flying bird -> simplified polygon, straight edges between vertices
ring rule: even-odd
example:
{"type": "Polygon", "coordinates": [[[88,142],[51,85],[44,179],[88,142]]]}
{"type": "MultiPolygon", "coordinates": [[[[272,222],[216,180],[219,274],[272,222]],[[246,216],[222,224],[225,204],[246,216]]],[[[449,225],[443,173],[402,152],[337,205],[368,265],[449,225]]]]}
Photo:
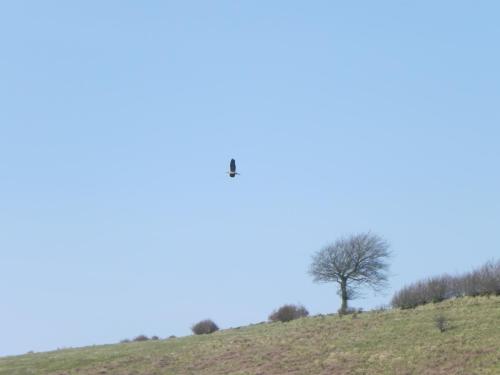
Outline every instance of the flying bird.
{"type": "Polygon", "coordinates": [[[236,164],[234,159],[231,159],[230,164],[230,169],[228,173],[230,177],[234,178],[238,174],[236,171],[236,164]]]}

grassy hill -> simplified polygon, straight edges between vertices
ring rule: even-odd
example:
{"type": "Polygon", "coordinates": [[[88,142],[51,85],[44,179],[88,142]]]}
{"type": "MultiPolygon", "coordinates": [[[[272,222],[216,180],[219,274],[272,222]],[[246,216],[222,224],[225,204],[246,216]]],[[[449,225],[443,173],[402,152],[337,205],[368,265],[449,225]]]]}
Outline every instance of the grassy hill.
{"type": "Polygon", "coordinates": [[[49,375],[76,374],[118,374],[122,375],[199,374],[381,374],[500,374],[500,297],[468,297],[419,307],[413,310],[391,310],[383,312],[366,312],[355,317],[321,316],[300,319],[287,323],[267,323],[220,331],[211,335],[193,336],[165,340],[98,346],[0,358],[0,375],[40,374],[49,375]],[[441,333],[435,325],[435,316],[443,314],[449,322],[449,329],[441,333]]]}

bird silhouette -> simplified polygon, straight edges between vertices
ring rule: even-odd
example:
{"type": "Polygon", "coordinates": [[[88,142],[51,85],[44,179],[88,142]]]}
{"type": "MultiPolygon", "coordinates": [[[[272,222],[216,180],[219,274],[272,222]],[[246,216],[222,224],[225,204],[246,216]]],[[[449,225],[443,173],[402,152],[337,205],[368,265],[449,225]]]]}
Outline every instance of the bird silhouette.
{"type": "Polygon", "coordinates": [[[236,172],[236,164],[235,159],[231,159],[230,164],[230,169],[228,173],[230,177],[234,178],[235,176],[239,174],[239,173],[236,172]]]}

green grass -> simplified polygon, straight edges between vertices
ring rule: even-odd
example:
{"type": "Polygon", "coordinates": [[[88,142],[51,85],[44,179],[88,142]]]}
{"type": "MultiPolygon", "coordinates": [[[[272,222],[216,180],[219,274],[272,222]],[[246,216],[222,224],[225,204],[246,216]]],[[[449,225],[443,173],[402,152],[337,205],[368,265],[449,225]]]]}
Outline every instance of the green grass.
{"type": "Polygon", "coordinates": [[[368,312],[352,317],[324,316],[304,318],[287,323],[267,323],[220,331],[210,335],[194,336],[164,340],[99,346],[0,358],[0,375],[42,374],[46,375],[101,374],[139,375],[182,374],[260,374],[264,375],[281,374],[460,374],[500,374],[500,297],[478,297],[457,299],[419,307],[413,310],[391,310],[384,312],[368,312]],[[441,334],[433,319],[441,313],[449,320],[449,329],[441,334]]]}

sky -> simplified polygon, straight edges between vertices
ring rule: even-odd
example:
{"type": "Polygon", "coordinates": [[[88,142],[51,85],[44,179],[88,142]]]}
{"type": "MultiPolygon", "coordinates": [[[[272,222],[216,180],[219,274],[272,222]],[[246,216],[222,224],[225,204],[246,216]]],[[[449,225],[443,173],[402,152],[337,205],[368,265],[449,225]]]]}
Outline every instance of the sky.
{"type": "Polygon", "coordinates": [[[500,175],[500,48],[499,2],[493,1],[357,1],[117,1],[17,1],[1,2],[0,8],[0,356],[116,342],[142,334],[164,337],[189,335],[193,323],[210,317],[223,329],[264,321],[274,309],[286,303],[302,303],[312,314],[336,312],[341,304],[334,284],[315,284],[308,272],[313,253],[342,236],[369,231],[386,239],[392,247],[389,289],[376,295],[367,290],[364,297],[350,303],[365,310],[389,303],[394,292],[407,284],[429,276],[468,271],[500,255],[500,175]],[[230,159],[235,157],[240,175],[230,179],[226,173],[230,159]]]}

